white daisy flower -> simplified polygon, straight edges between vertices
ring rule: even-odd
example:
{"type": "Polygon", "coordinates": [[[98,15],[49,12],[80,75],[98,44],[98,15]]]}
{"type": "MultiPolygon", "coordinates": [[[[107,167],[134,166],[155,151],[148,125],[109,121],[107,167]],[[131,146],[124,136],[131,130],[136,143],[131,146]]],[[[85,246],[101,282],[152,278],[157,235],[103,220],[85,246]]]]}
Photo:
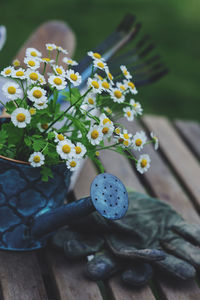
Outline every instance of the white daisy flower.
{"type": "Polygon", "coordinates": [[[7,77],[12,76],[14,69],[12,66],[10,66],[5,68],[1,71],[1,75],[5,77],[7,77]]]}
{"type": "Polygon", "coordinates": [[[144,154],[142,155],[141,155],[136,165],[136,167],[139,173],[140,172],[142,174],[148,170],[150,166],[150,164],[151,160],[149,156],[150,155],[144,154]]]}
{"type": "Polygon", "coordinates": [[[134,119],[134,111],[129,107],[125,107],[124,109],[123,107],[124,115],[127,119],[129,121],[133,121],[134,119]]]}
{"type": "Polygon", "coordinates": [[[40,67],[40,63],[38,59],[35,59],[31,57],[32,58],[28,57],[25,57],[24,62],[30,69],[35,70],[39,68],[40,67]]]}
{"type": "Polygon", "coordinates": [[[22,80],[26,79],[26,71],[24,69],[20,68],[16,70],[13,70],[12,77],[14,78],[18,78],[22,80]]]}
{"type": "Polygon", "coordinates": [[[53,69],[57,75],[62,76],[64,77],[65,75],[65,71],[63,67],[61,66],[55,65],[54,64],[53,69]]]}
{"type": "Polygon", "coordinates": [[[75,86],[76,86],[80,85],[82,81],[82,77],[81,76],[78,72],[74,72],[74,70],[70,70],[72,69],[68,70],[67,70],[66,74],[66,78],[75,86]]]}
{"type": "Polygon", "coordinates": [[[64,159],[68,159],[75,156],[75,147],[73,143],[68,139],[66,139],[64,140],[59,142],[56,148],[57,152],[63,160],[64,159]]]}
{"type": "Polygon", "coordinates": [[[100,126],[95,125],[91,127],[87,135],[88,140],[89,140],[92,145],[97,145],[102,141],[103,137],[103,135],[102,130],[100,126]]]}
{"type": "Polygon", "coordinates": [[[52,51],[56,49],[56,45],[53,43],[46,43],[45,45],[47,50],[50,51],[52,51]]]}
{"type": "Polygon", "coordinates": [[[48,100],[41,100],[43,99],[39,100],[38,102],[38,100],[32,105],[39,110],[40,110],[44,109],[48,107],[48,100]]]}
{"type": "Polygon", "coordinates": [[[150,134],[150,135],[153,140],[154,144],[154,149],[157,150],[159,146],[159,143],[157,135],[156,137],[155,135],[152,131],[150,134]]]}
{"type": "Polygon", "coordinates": [[[128,80],[124,80],[124,82],[127,86],[128,90],[133,94],[137,94],[138,92],[136,88],[134,83],[133,82],[128,80]]]}
{"type": "Polygon", "coordinates": [[[96,73],[94,74],[94,78],[95,78],[99,81],[103,81],[104,79],[102,76],[96,73]]]}
{"type": "Polygon", "coordinates": [[[42,132],[43,132],[47,130],[47,132],[50,130],[50,127],[48,131],[47,128],[48,130],[49,124],[47,123],[38,123],[37,126],[41,133],[42,132]]]}
{"type": "Polygon", "coordinates": [[[112,114],[112,110],[108,107],[104,107],[104,111],[108,114],[112,114]]]}
{"type": "Polygon", "coordinates": [[[27,69],[26,74],[26,78],[27,78],[29,83],[34,84],[36,84],[39,80],[42,75],[37,71],[34,71],[30,69],[27,69]]]}
{"type": "Polygon", "coordinates": [[[145,142],[146,144],[147,139],[146,135],[144,131],[139,131],[141,132],[137,132],[133,137],[133,148],[136,150],[141,151],[139,150],[143,149],[145,142]]]}
{"type": "Polygon", "coordinates": [[[87,104],[89,108],[90,107],[94,107],[96,104],[96,95],[93,93],[88,93],[85,97],[83,103],[83,104],[87,104]]]}
{"type": "Polygon", "coordinates": [[[101,114],[99,118],[100,120],[100,125],[104,125],[108,124],[113,125],[113,123],[104,113],[102,114],[101,114]]]}
{"type": "Polygon", "coordinates": [[[94,79],[95,78],[91,79],[93,78],[88,78],[88,86],[91,87],[92,87],[93,92],[96,93],[100,93],[102,92],[102,88],[100,80],[94,79]]]}
{"type": "Polygon", "coordinates": [[[29,163],[30,161],[31,166],[35,167],[39,167],[44,164],[45,157],[44,156],[41,152],[35,152],[31,154],[29,158],[29,163]]]}
{"type": "Polygon", "coordinates": [[[114,134],[120,135],[121,133],[121,128],[120,127],[116,127],[114,131],[116,133],[114,134]]]}
{"type": "Polygon", "coordinates": [[[36,109],[32,107],[29,109],[29,111],[31,115],[35,115],[36,113],[36,109]]]}
{"type": "Polygon", "coordinates": [[[114,132],[114,128],[113,124],[109,124],[108,121],[105,125],[101,125],[101,128],[103,135],[104,138],[110,138],[108,137],[112,136],[113,132],[114,132]]]}
{"type": "Polygon", "coordinates": [[[67,55],[68,53],[69,52],[65,49],[64,49],[60,46],[56,46],[56,48],[59,52],[63,52],[62,53],[67,55]]]}
{"type": "Polygon", "coordinates": [[[54,132],[55,136],[54,142],[58,142],[57,143],[61,141],[65,140],[65,136],[63,134],[59,133],[58,134],[55,130],[54,132]]]}
{"type": "Polygon", "coordinates": [[[30,58],[30,57],[34,58],[38,58],[42,56],[41,51],[40,53],[37,49],[33,48],[27,48],[26,51],[26,56],[30,58]]]}
{"type": "Polygon", "coordinates": [[[109,80],[112,86],[114,84],[113,80],[113,76],[110,72],[108,67],[106,68],[105,69],[105,70],[107,77],[109,80]]]}
{"type": "Polygon", "coordinates": [[[111,97],[112,98],[114,102],[120,103],[124,102],[125,98],[125,97],[120,89],[116,88],[112,88],[109,92],[111,97]]]}
{"type": "Polygon", "coordinates": [[[134,99],[130,99],[130,104],[132,105],[136,115],[139,114],[137,115],[142,115],[143,110],[140,103],[135,101],[134,99]]]}
{"type": "Polygon", "coordinates": [[[40,85],[45,85],[46,83],[45,77],[44,76],[40,74],[38,82],[40,85]]]}
{"type": "Polygon", "coordinates": [[[39,61],[47,64],[52,64],[56,61],[47,57],[42,57],[44,58],[40,58],[39,61]]]}
{"type": "Polygon", "coordinates": [[[81,160],[76,157],[77,158],[71,157],[73,158],[68,158],[68,160],[66,162],[67,168],[72,171],[74,171],[79,168],[80,162],[81,160]]]}
{"type": "Polygon", "coordinates": [[[42,102],[47,100],[46,93],[47,93],[46,90],[43,89],[39,87],[36,86],[34,87],[30,90],[27,91],[27,93],[29,100],[33,102],[38,101],[38,102],[41,101],[42,101],[42,102]]]}
{"type": "Polygon", "coordinates": [[[103,61],[100,59],[95,59],[93,63],[94,65],[94,67],[99,68],[101,70],[105,70],[105,69],[107,66],[107,64],[103,61]]]}
{"type": "Polygon", "coordinates": [[[6,98],[10,100],[14,100],[19,98],[23,96],[23,94],[22,90],[18,84],[14,82],[10,81],[8,82],[6,82],[2,87],[3,94],[4,94],[6,98]]]}
{"type": "Polygon", "coordinates": [[[94,59],[99,59],[103,60],[102,56],[100,56],[102,55],[96,52],[89,51],[87,54],[88,54],[88,56],[92,57],[94,59]]]}
{"type": "Polygon", "coordinates": [[[14,125],[15,126],[21,128],[25,128],[27,124],[29,124],[31,120],[31,115],[29,111],[23,108],[18,108],[14,110],[11,115],[11,120],[14,125]]]}
{"type": "Polygon", "coordinates": [[[75,66],[79,64],[74,60],[70,59],[72,58],[64,57],[62,61],[66,64],[71,66],[75,66]]]}
{"type": "Polygon", "coordinates": [[[19,67],[20,66],[20,62],[19,59],[14,59],[12,63],[13,66],[15,67],[19,67]]]}
{"type": "Polygon", "coordinates": [[[128,132],[127,130],[123,130],[124,131],[120,134],[121,144],[122,142],[123,146],[128,147],[132,144],[132,134],[128,133],[128,132]]]}
{"type": "Polygon", "coordinates": [[[128,80],[132,78],[132,76],[128,70],[127,70],[126,66],[122,65],[121,64],[120,68],[122,72],[126,78],[127,80],[128,78],[128,80]]]}
{"type": "Polygon", "coordinates": [[[121,90],[123,92],[125,92],[127,90],[127,86],[126,83],[122,82],[117,82],[116,84],[117,88],[121,90]]]}
{"type": "Polygon", "coordinates": [[[75,157],[78,158],[79,156],[79,158],[84,156],[87,150],[86,148],[82,143],[78,142],[77,143],[75,147],[75,153],[76,153],[75,157]]]}
{"type": "Polygon", "coordinates": [[[106,80],[102,80],[101,83],[102,88],[104,91],[108,91],[111,87],[111,84],[106,80]]]}
{"type": "Polygon", "coordinates": [[[48,78],[48,82],[54,87],[58,90],[63,90],[66,86],[67,84],[65,80],[62,76],[58,76],[52,75],[48,78]]]}

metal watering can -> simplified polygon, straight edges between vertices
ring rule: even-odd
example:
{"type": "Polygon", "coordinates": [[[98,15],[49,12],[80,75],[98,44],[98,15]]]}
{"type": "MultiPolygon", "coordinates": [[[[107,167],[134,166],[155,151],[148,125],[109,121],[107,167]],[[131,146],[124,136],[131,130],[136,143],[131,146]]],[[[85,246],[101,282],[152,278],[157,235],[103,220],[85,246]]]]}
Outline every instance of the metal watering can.
{"type": "Polygon", "coordinates": [[[20,251],[25,251],[37,249],[45,246],[48,238],[52,235],[54,231],[60,227],[73,222],[90,213],[96,210],[104,217],[110,219],[120,219],[126,212],[128,208],[128,195],[125,187],[121,181],[116,177],[108,173],[104,173],[96,176],[91,185],[90,192],[90,196],[68,204],[62,204],[67,194],[70,181],[71,173],[64,164],[52,167],[54,178],[49,180],[47,183],[41,181],[39,168],[33,168],[28,164],[2,157],[0,157],[0,249],[20,251]]]}

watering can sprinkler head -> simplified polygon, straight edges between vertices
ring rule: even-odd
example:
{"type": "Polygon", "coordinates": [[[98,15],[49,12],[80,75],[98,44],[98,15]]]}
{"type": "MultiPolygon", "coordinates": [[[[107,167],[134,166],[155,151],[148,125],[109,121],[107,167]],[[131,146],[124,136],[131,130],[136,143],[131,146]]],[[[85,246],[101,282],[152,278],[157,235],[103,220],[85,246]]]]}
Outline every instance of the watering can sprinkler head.
{"type": "Polygon", "coordinates": [[[58,228],[71,223],[74,223],[81,218],[95,211],[97,211],[105,218],[114,220],[122,218],[125,214],[128,208],[128,194],[124,185],[117,177],[111,174],[107,173],[103,173],[96,176],[91,185],[90,190],[90,196],[59,207],[47,213],[41,215],[33,220],[30,231],[29,235],[35,238],[40,238],[51,232],[55,231],[58,228]]]}

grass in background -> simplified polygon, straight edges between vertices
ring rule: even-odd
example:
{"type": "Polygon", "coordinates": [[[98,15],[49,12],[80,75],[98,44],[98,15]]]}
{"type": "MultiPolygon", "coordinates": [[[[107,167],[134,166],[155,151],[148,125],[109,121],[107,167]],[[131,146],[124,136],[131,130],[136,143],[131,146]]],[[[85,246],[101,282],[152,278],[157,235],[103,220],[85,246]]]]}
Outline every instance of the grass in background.
{"type": "Polygon", "coordinates": [[[200,2],[195,0],[171,0],[167,1],[159,0],[59,0],[37,0],[33,1],[23,0],[1,0],[0,5],[0,24],[7,26],[8,36],[7,43],[0,56],[0,68],[6,66],[11,62],[13,57],[22,44],[36,28],[39,24],[51,19],[58,19],[66,21],[72,28],[76,34],[77,38],[77,48],[75,56],[79,60],[86,52],[94,47],[106,37],[117,25],[125,14],[128,12],[135,14],[143,26],[142,31],[143,34],[149,33],[157,46],[156,51],[162,55],[164,62],[170,70],[169,74],[158,82],[146,87],[140,88],[137,100],[141,102],[145,109],[145,113],[149,113],[165,115],[171,118],[193,119],[200,120],[199,72],[200,68],[200,2]]]}

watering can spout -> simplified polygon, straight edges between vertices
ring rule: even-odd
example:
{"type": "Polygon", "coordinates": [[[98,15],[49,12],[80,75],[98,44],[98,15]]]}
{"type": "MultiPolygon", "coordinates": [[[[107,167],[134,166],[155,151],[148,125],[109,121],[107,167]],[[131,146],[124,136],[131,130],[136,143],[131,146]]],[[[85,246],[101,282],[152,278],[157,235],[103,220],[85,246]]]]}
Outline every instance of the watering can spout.
{"type": "Polygon", "coordinates": [[[95,177],[91,185],[90,190],[90,196],[81,199],[76,201],[69,204],[64,205],[54,209],[47,213],[41,215],[34,219],[30,227],[30,235],[35,238],[40,238],[46,235],[67,224],[74,223],[83,217],[95,211],[97,211],[106,218],[114,220],[122,218],[125,214],[128,208],[128,195],[125,187],[121,181],[115,176],[106,172],[95,177]]]}

